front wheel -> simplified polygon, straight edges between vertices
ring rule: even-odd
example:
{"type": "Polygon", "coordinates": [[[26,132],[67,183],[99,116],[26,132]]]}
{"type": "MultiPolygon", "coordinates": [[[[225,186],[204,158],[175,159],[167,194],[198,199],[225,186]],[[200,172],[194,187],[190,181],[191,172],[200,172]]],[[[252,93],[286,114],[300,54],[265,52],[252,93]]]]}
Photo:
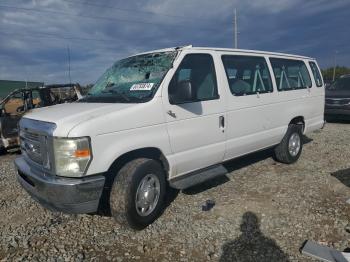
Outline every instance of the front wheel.
{"type": "Polygon", "coordinates": [[[164,207],[164,200],[166,188],[165,173],[160,163],[156,160],[144,158],[140,158],[131,161],[121,168],[116,177],[111,190],[110,201],[111,213],[118,223],[124,226],[128,226],[134,229],[143,229],[157,219],[162,212],[164,207]]]}
{"type": "Polygon", "coordinates": [[[301,154],[303,145],[302,140],[302,129],[300,125],[291,124],[288,128],[287,132],[282,140],[279,145],[276,146],[274,151],[276,160],[283,163],[290,164],[296,162],[299,158],[301,154]]]}
{"type": "Polygon", "coordinates": [[[6,148],[2,146],[0,148],[0,155],[5,155],[7,152],[6,148]]]}

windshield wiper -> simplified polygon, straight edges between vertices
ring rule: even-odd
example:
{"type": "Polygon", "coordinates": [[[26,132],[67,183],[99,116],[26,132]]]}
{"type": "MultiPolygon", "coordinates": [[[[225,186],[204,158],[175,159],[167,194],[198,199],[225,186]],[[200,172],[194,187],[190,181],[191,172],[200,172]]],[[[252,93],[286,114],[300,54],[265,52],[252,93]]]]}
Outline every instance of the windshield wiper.
{"type": "Polygon", "coordinates": [[[103,93],[109,93],[116,94],[121,97],[126,101],[129,102],[131,101],[130,98],[123,93],[121,92],[116,91],[118,90],[113,89],[110,89],[101,91],[103,93]]]}

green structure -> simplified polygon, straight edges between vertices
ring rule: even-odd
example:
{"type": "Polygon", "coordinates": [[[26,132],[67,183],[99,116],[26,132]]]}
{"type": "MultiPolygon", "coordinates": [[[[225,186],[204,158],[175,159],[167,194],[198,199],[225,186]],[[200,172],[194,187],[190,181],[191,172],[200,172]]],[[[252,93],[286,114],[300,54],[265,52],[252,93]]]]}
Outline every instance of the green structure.
{"type": "Polygon", "coordinates": [[[4,98],[11,92],[16,89],[28,87],[29,88],[40,86],[42,86],[45,84],[41,82],[34,82],[18,81],[4,80],[0,80],[0,100],[4,98]]]}

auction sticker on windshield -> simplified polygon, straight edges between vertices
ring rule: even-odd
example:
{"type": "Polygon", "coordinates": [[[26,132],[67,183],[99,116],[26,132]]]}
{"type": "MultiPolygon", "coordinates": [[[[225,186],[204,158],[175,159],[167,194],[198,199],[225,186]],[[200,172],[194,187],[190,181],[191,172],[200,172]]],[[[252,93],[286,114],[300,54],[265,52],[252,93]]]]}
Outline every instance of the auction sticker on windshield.
{"type": "Polygon", "coordinates": [[[151,90],[154,85],[154,83],[136,83],[138,84],[133,84],[130,89],[130,91],[144,91],[144,90],[146,91],[151,90]]]}

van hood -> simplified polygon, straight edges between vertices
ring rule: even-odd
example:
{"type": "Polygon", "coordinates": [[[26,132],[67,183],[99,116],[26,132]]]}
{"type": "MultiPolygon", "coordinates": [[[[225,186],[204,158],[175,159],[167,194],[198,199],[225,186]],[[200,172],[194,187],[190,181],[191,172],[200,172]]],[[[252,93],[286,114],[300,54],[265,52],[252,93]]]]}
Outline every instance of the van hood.
{"type": "Polygon", "coordinates": [[[64,132],[66,137],[70,130],[81,123],[101,116],[111,111],[116,112],[136,105],[137,104],[119,103],[85,103],[76,102],[72,103],[68,103],[62,104],[41,108],[35,109],[26,114],[25,118],[54,123],[59,127],[61,136],[64,132]]]}

